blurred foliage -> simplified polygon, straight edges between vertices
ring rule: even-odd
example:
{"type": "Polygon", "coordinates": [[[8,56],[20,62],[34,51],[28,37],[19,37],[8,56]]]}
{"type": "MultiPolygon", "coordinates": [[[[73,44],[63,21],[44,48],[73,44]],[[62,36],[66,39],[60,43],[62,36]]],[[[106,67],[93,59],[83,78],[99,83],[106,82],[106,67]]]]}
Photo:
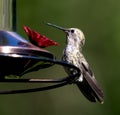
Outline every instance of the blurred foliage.
{"type": "MultiPolygon", "coordinates": [[[[68,114],[69,115],[74,115],[72,114],[78,115],[82,114],[83,115],[113,115],[120,114],[119,108],[120,98],[119,84],[120,76],[120,69],[119,71],[120,66],[119,62],[120,56],[120,31],[119,33],[120,27],[120,1],[116,0],[91,0],[93,1],[87,0],[51,0],[53,1],[47,0],[17,0],[17,32],[23,36],[23,37],[27,38],[25,34],[22,29],[23,24],[24,25],[28,26],[46,36],[58,42],[61,45],[58,47],[50,47],[46,49],[54,53],[58,60],[61,58],[63,48],[65,47],[65,36],[63,32],[47,26],[43,23],[44,21],[52,23],[60,26],[67,27],[76,27],[81,29],[84,33],[86,37],[86,43],[83,49],[84,54],[93,70],[99,83],[102,87],[104,91],[105,97],[105,101],[103,105],[101,105],[98,103],[94,104],[89,102],[83,97],[78,89],[75,85],[71,85],[53,90],[35,93],[24,94],[10,95],[0,95],[0,114],[5,115],[26,115],[24,114],[33,115],[64,115],[68,114]]],[[[56,76],[58,75],[61,76],[67,75],[58,69],[59,68],[52,68],[36,72],[25,75],[25,77],[30,76],[42,76],[48,74],[56,76]]]]}

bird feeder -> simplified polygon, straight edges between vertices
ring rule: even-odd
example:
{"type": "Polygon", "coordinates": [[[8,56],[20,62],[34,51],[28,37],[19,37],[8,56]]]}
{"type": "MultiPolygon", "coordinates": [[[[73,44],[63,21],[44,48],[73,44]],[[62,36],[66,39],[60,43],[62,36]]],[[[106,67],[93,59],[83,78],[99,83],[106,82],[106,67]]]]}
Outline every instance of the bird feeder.
{"type": "Polygon", "coordinates": [[[28,83],[32,82],[33,83],[51,83],[53,84],[37,88],[29,89],[13,90],[9,90],[3,91],[5,90],[0,91],[0,94],[5,94],[24,93],[30,92],[41,91],[51,89],[63,86],[69,83],[70,83],[70,81],[74,80],[76,76],[79,76],[79,69],[76,67],[70,64],[56,60],[54,55],[50,52],[46,50],[44,50],[34,45],[27,41],[17,33],[16,32],[16,0],[0,0],[0,82],[16,83],[17,82],[24,83],[22,82],[28,83]],[[54,65],[55,64],[59,64],[57,65],[65,66],[69,68],[72,68],[77,72],[73,75],[68,76],[58,79],[51,79],[53,78],[45,79],[41,79],[43,78],[37,79],[22,79],[22,75],[34,71],[39,71],[44,68],[44,69],[50,67],[54,65]],[[14,75],[19,76],[21,77],[17,79],[8,79],[5,77],[10,75],[14,75]]]}

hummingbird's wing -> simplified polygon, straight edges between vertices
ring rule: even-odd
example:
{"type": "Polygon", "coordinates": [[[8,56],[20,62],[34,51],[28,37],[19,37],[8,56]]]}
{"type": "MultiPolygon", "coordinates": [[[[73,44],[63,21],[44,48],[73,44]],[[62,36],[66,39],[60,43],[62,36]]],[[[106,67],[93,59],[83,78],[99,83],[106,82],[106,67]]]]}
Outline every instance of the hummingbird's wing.
{"type": "Polygon", "coordinates": [[[77,84],[79,88],[83,94],[88,100],[92,102],[96,102],[96,98],[100,103],[103,103],[103,99],[104,95],[103,97],[103,92],[95,79],[95,78],[90,68],[89,69],[89,65],[85,62],[86,63],[82,62],[81,61],[82,73],[83,77],[83,81],[81,82],[77,82],[77,84]]]}

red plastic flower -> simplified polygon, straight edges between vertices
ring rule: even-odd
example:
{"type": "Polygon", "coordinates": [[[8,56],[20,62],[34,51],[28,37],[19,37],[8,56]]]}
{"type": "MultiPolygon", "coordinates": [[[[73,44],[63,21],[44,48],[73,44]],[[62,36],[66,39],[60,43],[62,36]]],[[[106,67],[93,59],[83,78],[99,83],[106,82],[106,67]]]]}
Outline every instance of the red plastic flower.
{"type": "Polygon", "coordinates": [[[58,44],[59,43],[52,41],[54,40],[51,40],[44,36],[35,31],[34,31],[30,28],[26,26],[23,26],[24,31],[25,31],[28,36],[31,43],[41,48],[44,48],[50,46],[57,46],[58,44]]]}

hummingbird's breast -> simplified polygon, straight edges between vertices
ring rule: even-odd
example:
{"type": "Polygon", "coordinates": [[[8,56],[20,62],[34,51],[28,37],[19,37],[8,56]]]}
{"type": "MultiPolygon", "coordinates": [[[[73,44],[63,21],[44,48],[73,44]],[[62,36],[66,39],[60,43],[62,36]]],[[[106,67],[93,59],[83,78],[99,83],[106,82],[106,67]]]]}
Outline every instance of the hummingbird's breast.
{"type": "MultiPolygon", "coordinates": [[[[63,61],[76,66],[76,67],[80,68],[81,63],[80,65],[79,61],[80,62],[79,60],[81,59],[79,58],[80,54],[79,49],[78,51],[75,47],[71,46],[69,46],[65,48],[63,52],[62,58],[62,62],[63,61]]],[[[64,67],[65,71],[69,74],[67,75],[73,74],[73,72],[74,72],[72,68],[71,69],[66,67],[64,67]]]]}
{"type": "Polygon", "coordinates": [[[70,46],[70,45],[66,47],[63,52],[62,60],[72,64],[76,65],[76,66],[80,64],[78,64],[79,62],[81,56],[82,58],[82,55],[80,55],[80,50],[73,46],[70,46]]]}
{"type": "Polygon", "coordinates": [[[81,49],[76,48],[76,47],[71,45],[67,45],[63,52],[62,61],[64,61],[68,63],[70,63],[74,65],[79,68],[81,68],[81,63],[84,62],[85,62],[87,66],[88,64],[83,54],[82,53],[81,49]]]}

